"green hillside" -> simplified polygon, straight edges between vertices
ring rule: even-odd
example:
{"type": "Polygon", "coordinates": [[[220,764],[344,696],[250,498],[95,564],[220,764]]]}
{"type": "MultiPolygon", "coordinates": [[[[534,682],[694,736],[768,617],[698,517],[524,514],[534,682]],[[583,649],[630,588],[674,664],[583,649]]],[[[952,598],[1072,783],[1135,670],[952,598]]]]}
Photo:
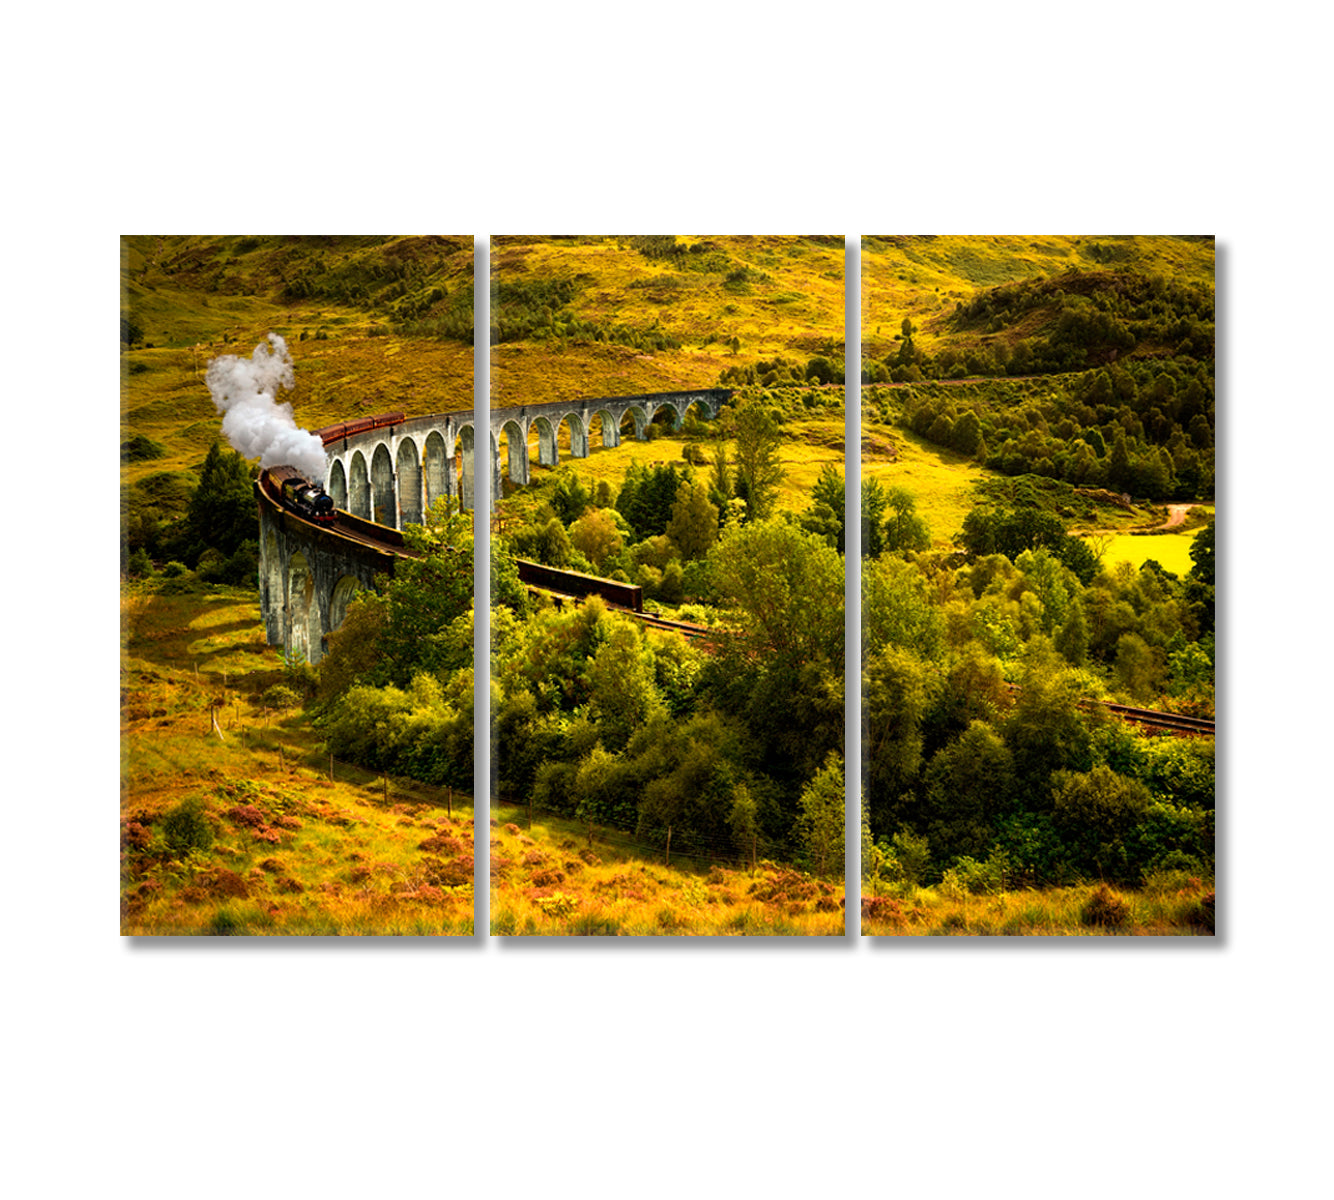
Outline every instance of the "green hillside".
{"type": "Polygon", "coordinates": [[[843,237],[621,237],[499,237],[492,240],[491,373],[493,406],[600,395],[631,394],[715,386],[724,369],[752,366],[781,356],[803,370],[813,356],[835,361],[841,378],[843,354],[844,250],[843,237]]]}

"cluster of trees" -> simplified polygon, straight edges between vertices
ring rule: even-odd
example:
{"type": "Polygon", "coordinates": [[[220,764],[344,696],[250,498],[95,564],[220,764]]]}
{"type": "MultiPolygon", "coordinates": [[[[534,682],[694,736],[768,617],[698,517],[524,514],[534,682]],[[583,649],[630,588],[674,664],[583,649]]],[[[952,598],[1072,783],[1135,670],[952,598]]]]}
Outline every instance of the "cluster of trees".
{"type": "MultiPolygon", "coordinates": [[[[360,593],[350,604],[342,627],[329,637],[329,647],[319,666],[315,718],[335,756],[376,769],[409,775],[430,783],[472,788],[474,756],[473,587],[474,550],[470,515],[455,513],[444,499],[429,512],[426,526],[405,530],[405,540],[418,557],[399,559],[392,577],[380,580],[376,591],[360,593]]],[[[493,604],[497,611],[509,604],[522,610],[527,601],[511,562],[493,552],[493,604]]]]}
{"type": "MultiPolygon", "coordinates": [[[[254,473],[241,455],[214,442],[201,466],[198,484],[191,491],[189,477],[173,472],[156,472],[121,492],[121,572],[131,578],[146,578],[172,563],[197,571],[202,578],[242,586],[257,586],[258,558],[258,529],[253,488],[254,473]]],[[[135,437],[122,446],[122,458],[140,460],[157,456],[151,439],[135,437]]]]}
{"type": "Polygon", "coordinates": [[[729,527],[767,519],[775,510],[782,473],[778,452],[782,434],[776,416],[760,404],[742,403],[724,416],[719,437],[706,452],[699,444],[687,444],[686,451],[697,450],[707,469],[699,474],[687,463],[632,464],[616,492],[606,480],[587,488],[570,469],[561,470],[525,521],[505,534],[506,545],[517,557],[638,584],[648,598],[675,605],[687,600],[708,603],[713,599],[712,571],[707,552],[729,527]]]}
{"type": "MultiPolygon", "coordinates": [[[[492,773],[497,793],[589,821],[633,831],[646,846],[671,844],[673,851],[736,860],[769,857],[800,860],[831,876],[842,870],[843,566],[838,552],[786,519],[730,525],[705,555],[722,624],[709,650],[645,628],[594,599],[574,608],[534,605],[518,582],[513,560],[499,539],[492,540],[492,773]]],[[[341,758],[435,783],[469,786],[473,772],[472,541],[468,522],[438,507],[425,528],[407,534],[419,557],[400,561],[393,577],[353,601],[319,668],[315,716],[332,752],[341,758]]]]}
{"type": "Polygon", "coordinates": [[[803,384],[826,385],[842,385],[845,380],[845,364],[841,358],[824,355],[814,355],[802,363],[780,355],[770,359],[760,360],[753,364],[732,366],[723,369],[719,377],[719,386],[789,387],[803,384]]]}
{"type": "Polygon", "coordinates": [[[986,289],[956,307],[948,331],[952,340],[931,355],[915,339],[911,319],[905,318],[897,348],[881,360],[868,360],[863,369],[863,383],[915,382],[927,379],[957,379],[975,375],[1014,376],[1077,372],[1130,357],[1178,358],[1212,365],[1214,357],[1214,298],[1212,290],[1126,270],[1101,270],[1089,272],[1073,271],[1053,279],[1033,279],[986,289]]]}
{"type": "Polygon", "coordinates": [[[1132,703],[1213,712],[1213,526],[1198,537],[1191,574],[1181,579],[1152,562],[1137,570],[1124,562],[1108,570],[1068,549],[1072,541],[1042,513],[991,509],[971,514],[965,528],[966,563],[948,555],[885,552],[863,569],[863,736],[867,863],[869,878],[903,883],[954,882],[977,890],[999,885],[1056,884],[1097,877],[1135,885],[1153,872],[1213,873],[1213,743],[1138,736],[1090,701],[1109,694],[1132,703]]]}
{"type": "Polygon", "coordinates": [[[759,857],[798,858],[832,874],[842,869],[843,567],[839,553],[789,520],[773,518],[729,525],[704,556],[720,621],[708,652],[676,636],[649,631],[593,600],[571,611],[543,608],[531,614],[492,611],[493,775],[499,793],[590,821],[634,831],[641,841],[690,853],[736,859],[759,857]],[[827,802],[833,775],[839,781],[837,813],[827,802]]]}
{"type": "MultiPolygon", "coordinates": [[[[1159,500],[1205,497],[1213,495],[1215,402],[1212,368],[1193,363],[1133,362],[1045,380],[915,386],[902,395],[901,423],[929,441],[954,450],[1007,475],[1034,474],[1159,500]]],[[[885,398],[873,391],[869,398],[873,409],[885,398]]]]}
{"type": "MultiPolygon", "coordinates": [[[[903,487],[889,487],[875,479],[863,479],[861,486],[861,555],[873,558],[885,551],[925,551],[932,542],[929,526],[917,512],[915,498],[903,487]]],[[[826,465],[811,490],[811,503],[798,519],[802,527],[822,538],[841,553],[845,551],[845,483],[843,473],[831,465],[826,465]]]]}

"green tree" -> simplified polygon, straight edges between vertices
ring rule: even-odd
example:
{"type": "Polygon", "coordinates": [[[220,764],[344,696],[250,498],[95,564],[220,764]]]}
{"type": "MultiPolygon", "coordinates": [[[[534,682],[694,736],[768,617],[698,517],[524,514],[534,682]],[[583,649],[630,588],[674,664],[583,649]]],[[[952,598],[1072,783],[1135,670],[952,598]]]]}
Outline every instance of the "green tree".
{"type": "Polygon", "coordinates": [[[1152,798],[1142,783],[1119,775],[1106,765],[1097,765],[1087,772],[1063,774],[1055,779],[1054,815],[1057,826],[1079,867],[1105,877],[1129,880],[1137,873],[1128,861],[1126,838],[1146,814],[1152,798]]]}
{"type": "Polygon", "coordinates": [[[825,464],[816,482],[811,489],[811,506],[802,514],[801,523],[803,528],[823,538],[842,554],[845,549],[845,487],[843,474],[831,464],[825,464]]]}
{"type": "Polygon", "coordinates": [[[642,641],[641,632],[624,620],[612,620],[608,639],[597,651],[588,669],[590,709],[602,739],[611,750],[623,749],[633,733],[656,713],[666,709],[656,686],[653,653],[642,641]]]}
{"type": "Polygon", "coordinates": [[[800,796],[796,832],[808,863],[814,873],[821,876],[841,877],[844,871],[845,819],[844,793],[845,789],[843,758],[836,753],[830,753],[824,766],[803,790],[800,796]]]}
{"type": "Polygon", "coordinates": [[[889,514],[884,523],[882,549],[894,552],[926,550],[930,548],[931,538],[929,526],[917,512],[915,499],[906,489],[894,488],[887,493],[886,498],[889,514]]]}
{"type": "Polygon", "coordinates": [[[1188,551],[1193,564],[1189,574],[1212,588],[1215,584],[1215,518],[1211,518],[1208,524],[1194,538],[1188,551]]]}
{"type": "Polygon", "coordinates": [[[397,559],[393,576],[383,587],[384,604],[383,625],[378,642],[389,681],[405,686],[417,670],[436,673],[472,666],[471,627],[474,564],[471,514],[450,511],[446,505],[433,509],[426,526],[409,526],[405,532],[405,543],[417,556],[397,559]],[[466,631],[456,623],[464,616],[468,618],[466,631]]]}
{"type": "Polygon", "coordinates": [[[203,465],[199,485],[192,496],[186,518],[187,560],[193,566],[206,549],[215,549],[229,557],[246,541],[256,539],[258,531],[258,518],[253,486],[248,466],[239,453],[223,449],[216,440],[210,448],[203,465]]]}
{"type": "Polygon", "coordinates": [[[620,552],[623,546],[623,538],[610,513],[602,509],[589,509],[570,526],[569,539],[574,549],[585,556],[599,572],[606,560],[620,552]]]}
{"type": "Polygon", "coordinates": [[[709,478],[709,499],[721,512],[725,511],[728,502],[733,496],[733,482],[731,469],[729,463],[726,443],[720,439],[714,447],[709,478]]]}
{"type": "Polygon", "coordinates": [[[793,664],[821,661],[842,663],[844,635],[844,574],[842,557],[820,539],[784,521],[752,523],[729,531],[709,552],[715,587],[724,601],[740,610],[746,618],[740,638],[758,653],[793,664]]]}
{"type": "Polygon", "coordinates": [[[738,407],[734,412],[734,420],[737,490],[747,500],[749,521],[764,520],[773,509],[784,474],[778,454],[782,439],[780,428],[772,416],[754,403],[738,407]]]}
{"type": "Polygon", "coordinates": [[[592,501],[592,495],[579,478],[571,471],[563,469],[558,471],[550,500],[551,506],[563,524],[567,526],[580,517],[592,501]]]}
{"type": "Polygon", "coordinates": [[[940,609],[932,602],[926,578],[916,565],[889,556],[865,564],[862,581],[863,655],[867,660],[888,644],[913,650],[924,657],[934,660],[939,654],[943,644],[944,624],[940,609]]]}
{"type": "Polygon", "coordinates": [[[709,490],[705,485],[686,481],[678,489],[667,531],[667,535],[678,550],[682,559],[688,561],[703,557],[717,539],[719,509],[709,500],[709,490]]]}
{"type": "Polygon", "coordinates": [[[1127,489],[1132,485],[1133,473],[1125,432],[1118,430],[1111,452],[1107,469],[1107,483],[1114,488],[1127,489]]]}
{"type": "Polygon", "coordinates": [[[983,439],[983,430],[979,419],[973,410],[967,409],[954,423],[949,434],[949,444],[955,449],[970,456],[976,454],[983,439]]]}
{"type": "Polygon", "coordinates": [[[994,835],[993,820],[1012,803],[1015,783],[1013,755],[993,726],[980,720],[971,722],[963,734],[934,756],[928,769],[924,821],[931,841],[944,861],[960,855],[984,857],[994,835]]]}
{"type": "Polygon", "coordinates": [[[863,765],[865,790],[873,828],[882,833],[902,821],[902,799],[917,778],[923,761],[924,740],[922,726],[939,688],[938,674],[932,666],[907,649],[888,644],[868,659],[862,678],[863,765]]]}

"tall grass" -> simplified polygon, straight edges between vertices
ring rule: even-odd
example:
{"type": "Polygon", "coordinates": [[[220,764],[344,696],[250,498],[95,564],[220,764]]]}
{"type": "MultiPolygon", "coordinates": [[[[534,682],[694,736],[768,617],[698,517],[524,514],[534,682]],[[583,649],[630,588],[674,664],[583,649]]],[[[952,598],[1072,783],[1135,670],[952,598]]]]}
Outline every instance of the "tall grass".
{"type": "Polygon", "coordinates": [[[842,882],[815,879],[798,871],[766,861],[752,869],[725,864],[698,871],[645,858],[624,846],[619,838],[595,827],[592,832],[577,823],[545,815],[528,827],[524,809],[501,805],[492,807],[490,838],[491,862],[491,932],[501,936],[840,936],[844,931],[842,882]]]}

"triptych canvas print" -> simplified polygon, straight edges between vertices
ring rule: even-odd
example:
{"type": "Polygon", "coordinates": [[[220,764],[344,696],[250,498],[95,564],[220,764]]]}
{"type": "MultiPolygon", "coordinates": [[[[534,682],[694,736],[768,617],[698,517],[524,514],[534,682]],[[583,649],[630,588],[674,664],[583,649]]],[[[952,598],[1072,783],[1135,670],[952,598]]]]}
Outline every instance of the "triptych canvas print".
{"type": "Polygon", "coordinates": [[[127,935],[694,936],[1176,936],[1214,933],[1215,427],[1214,240],[1190,236],[831,236],[123,237],[121,244],[121,932],[127,935]]]}

